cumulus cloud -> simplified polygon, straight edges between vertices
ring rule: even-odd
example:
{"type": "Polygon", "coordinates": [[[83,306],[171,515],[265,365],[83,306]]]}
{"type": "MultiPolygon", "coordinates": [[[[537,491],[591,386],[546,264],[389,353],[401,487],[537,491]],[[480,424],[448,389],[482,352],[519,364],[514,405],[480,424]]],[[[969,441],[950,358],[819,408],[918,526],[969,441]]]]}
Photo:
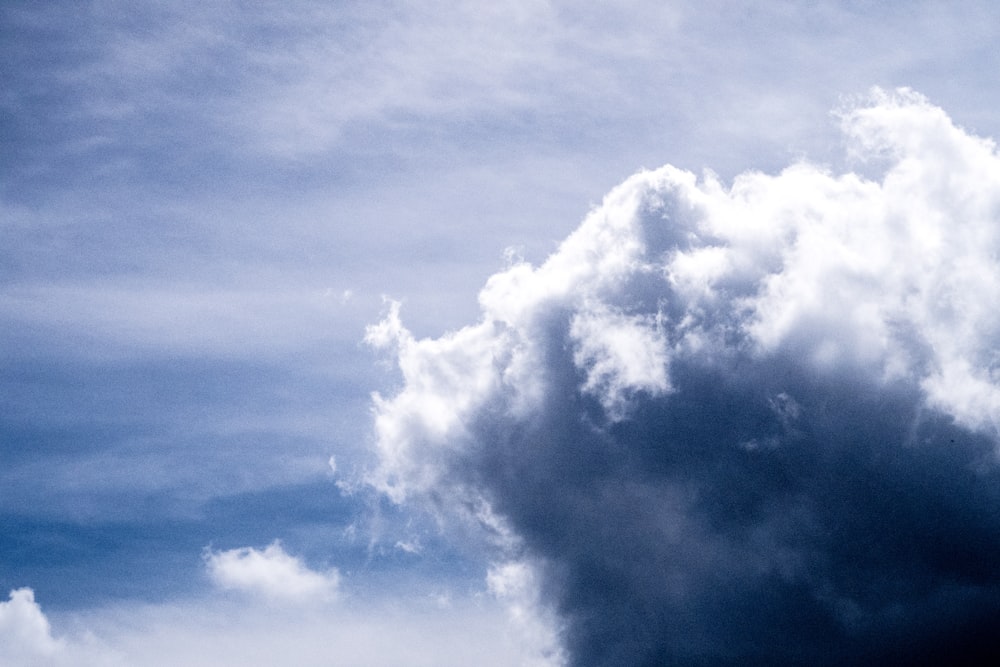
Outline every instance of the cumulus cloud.
{"type": "Polygon", "coordinates": [[[0,636],[4,649],[0,652],[5,660],[17,664],[26,664],[33,660],[38,661],[54,658],[63,648],[62,643],[53,638],[48,620],[44,615],[35,600],[33,590],[29,588],[20,588],[10,592],[8,601],[0,603],[0,636]]]}
{"type": "Polygon", "coordinates": [[[69,637],[54,635],[50,622],[38,603],[31,588],[24,587],[10,591],[8,602],[0,602],[0,664],[9,667],[117,667],[121,664],[116,653],[100,644],[93,636],[69,637]]]}
{"type": "Polygon", "coordinates": [[[246,547],[216,552],[207,550],[204,557],[208,573],[215,584],[223,589],[243,591],[277,600],[301,602],[326,600],[334,596],[338,590],[340,575],[336,569],[320,572],[309,569],[301,560],[286,553],[278,540],[261,550],[251,547],[246,547]]]}
{"type": "Polygon", "coordinates": [[[517,263],[490,278],[480,294],[481,320],[435,339],[417,339],[406,330],[397,305],[367,334],[370,342],[394,351],[403,383],[392,397],[375,396],[378,464],[369,481],[398,502],[430,497],[440,507],[472,508],[513,535],[518,553],[533,562],[541,598],[560,616],[566,657],[573,664],[822,664],[957,661],[979,649],[1000,656],[1000,466],[1000,355],[1000,161],[992,141],[971,135],[916,92],[875,90],[864,102],[838,112],[851,155],[868,175],[839,174],[802,162],[775,175],[745,172],[729,185],[668,166],[634,175],[610,194],[540,267],[517,263]]]}

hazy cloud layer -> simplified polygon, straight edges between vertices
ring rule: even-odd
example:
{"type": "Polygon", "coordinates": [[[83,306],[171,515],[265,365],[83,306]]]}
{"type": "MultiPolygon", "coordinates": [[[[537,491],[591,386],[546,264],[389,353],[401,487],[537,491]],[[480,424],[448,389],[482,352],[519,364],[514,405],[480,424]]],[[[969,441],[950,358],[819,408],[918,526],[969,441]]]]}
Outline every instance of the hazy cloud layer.
{"type": "Polygon", "coordinates": [[[996,416],[1000,410],[1000,320],[995,305],[1000,297],[1000,162],[992,142],[969,135],[915,92],[881,92],[839,113],[859,174],[836,175],[804,162],[775,175],[744,173],[729,186],[669,166],[635,175],[612,192],[542,266],[516,263],[491,278],[480,294],[481,321],[436,339],[416,339],[403,327],[397,305],[368,335],[370,343],[394,348],[404,382],[396,395],[376,400],[378,465],[370,481],[398,501],[423,497],[485,518],[538,562],[539,590],[564,623],[563,643],[572,664],[833,664],[955,659],[977,648],[1000,653],[996,619],[1000,613],[1000,497],[996,416]]]}
{"type": "Polygon", "coordinates": [[[331,665],[372,666],[398,665],[436,667],[478,664],[496,667],[533,664],[537,650],[491,596],[482,593],[428,596],[398,588],[393,596],[349,591],[337,600],[317,605],[275,605],[273,598],[244,597],[225,599],[204,598],[153,605],[123,602],[68,615],[55,615],[51,623],[29,587],[11,591],[9,602],[0,602],[0,663],[6,667],[169,667],[181,664],[196,667],[226,667],[294,665],[324,667],[331,665]]]}

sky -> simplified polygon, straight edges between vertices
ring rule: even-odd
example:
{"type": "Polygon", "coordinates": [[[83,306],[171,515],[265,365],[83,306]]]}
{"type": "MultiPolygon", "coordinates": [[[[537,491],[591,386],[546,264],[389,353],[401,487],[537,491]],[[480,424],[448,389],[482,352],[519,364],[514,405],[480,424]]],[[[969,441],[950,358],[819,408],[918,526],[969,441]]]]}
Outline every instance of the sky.
{"type": "Polygon", "coordinates": [[[1000,159],[993,139],[1000,137],[1000,9],[987,2],[361,2],[9,2],[0,8],[0,665],[494,665],[959,664],[975,650],[1000,656],[1000,357],[1000,159]]]}

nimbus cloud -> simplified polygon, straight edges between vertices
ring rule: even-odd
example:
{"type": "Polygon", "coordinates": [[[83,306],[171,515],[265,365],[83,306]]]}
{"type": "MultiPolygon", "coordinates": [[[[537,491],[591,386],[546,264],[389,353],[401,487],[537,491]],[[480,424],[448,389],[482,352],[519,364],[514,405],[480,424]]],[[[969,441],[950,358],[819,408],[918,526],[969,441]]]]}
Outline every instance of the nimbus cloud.
{"type": "Polygon", "coordinates": [[[534,564],[541,600],[559,615],[566,655],[572,664],[806,664],[954,662],[976,650],[1000,654],[1000,474],[996,415],[1000,414],[1000,261],[1000,162],[993,143],[957,128],[944,112],[913,91],[875,91],[869,100],[840,114],[852,155],[886,165],[878,180],[797,163],[775,176],[750,171],[725,184],[668,166],[635,175],[610,193],[543,265],[516,264],[493,276],[480,293],[481,321],[439,338],[417,340],[405,329],[396,306],[368,339],[394,350],[405,383],[395,396],[376,398],[377,465],[369,481],[398,502],[448,498],[458,507],[483,507],[517,539],[507,542],[534,564]]]}

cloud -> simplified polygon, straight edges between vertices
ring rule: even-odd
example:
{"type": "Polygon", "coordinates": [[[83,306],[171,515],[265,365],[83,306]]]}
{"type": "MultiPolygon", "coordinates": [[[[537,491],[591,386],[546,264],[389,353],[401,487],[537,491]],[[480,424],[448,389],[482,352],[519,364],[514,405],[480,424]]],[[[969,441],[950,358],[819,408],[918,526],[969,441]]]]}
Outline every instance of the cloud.
{"type": "Polygon", "coordinates": [[[374,398],[377,464],[368,481],[398,502],[431,500],[437,511],[483,516],[512,535],[515,554],[532,562],[541,599],[561,618],[563,643],[571,664],[882,664],[961,660],[978,649],[1000,656],[995,619],[1000,617],[1000,423],[1000,314],[1000,161],[992,141],[968,134],[917,92],[881,90],[838,113],[852,159],[869,177],[798,163],[775,175],[747,171],[727,186],[709,172],[702,177],[670,166],[637,174],[612,191],[541,266],[518,263],[491,277],[480,293],[480,321],[437,338],[417,339],[404,327],[397,304],[368,334],[369,342],[394,351],[403,383],[394,396],[374,398]]]}
{"type": "Polygon", "coordinates": [[[310,569],[298,559],[286,553],[278,540],[261,550],[247,547],[216,552],[207,550],[204,557],[208,573],[215,584],[223,589],[243,591],[279,600],[303,602],[328,599],[337,593],[340,577],[336,568],[323,572],[317,572],[310,569]]]}
{"type": "Polygon", "coordinates": [[[167,666],[180,664],[209,667],[256,665],[276,667],[291,664],[306,666],[351,665],[429,667],[480,664],[496,667],[524,664],[521,648],[506,635],[506,619],[493,602],[455,598],[447,608],[429,599],[422,601],[398,595],[394,602],[381,598],[309,610],[270,610],[258,605],[234,607],[193,604],[131,609],[123,607],[88,618],[98,633],[123,656],[122,665],[167,666]]]}
{"type": "Polygon", "coordinates": [[[80,637],[54,636],[48,617],[43,613],[39,604],[35,600],[32,588],[24,587],[10,591],[8,602],[0,602],[0,664],[10,667],[116,667],[121,664],[116,653],[101,644],[91,635],[85,634],[80,637]]]}
{"type": "Polygon", "coordinates": [[[531,646],[520,634],[522,627],[505,618],[504,611],[493,598],[479,593],[463,594],[439,593],[436,598],[405,587],[396,587],[391,598],[378,594],[347,595],[336,604],[320,606],[275,606],[272,599],[248,598],[233,599],[203,598],[159,604],[126,602],[54,615],[51,624],[27,587],[13,591],[9,602],[0,602],[0,663],[7,667],[164,667],[181,664],[199,667],[300,665],[305,666],[351,665],[433,667],[479,664],[500,667],[532,664],[531,646]]]}
{"type": "Polygon", "coordinates": [[[494,565],[487,574],[487,585],[490,592],[500,601],[506,605],[511,631],[526,648],[523,665],[549,665],[564,664],[565,657],[558,643],[558,622],[543,605],[539,594],[536,569],[531,562],[514,560],[494,565]]]}
{"type": "Polygon", "coordinates": [[[62,643],[52,637],[49,623],[34,598],[34,591],[29,588],[20,588],[10,592],[9,601],[0,602],[0,642],[4,647],[0,652],[5,662],[9,661],[16,664],[27,663],[32,660],[44,660],[52,658],[63,649],[62,643]]]}

